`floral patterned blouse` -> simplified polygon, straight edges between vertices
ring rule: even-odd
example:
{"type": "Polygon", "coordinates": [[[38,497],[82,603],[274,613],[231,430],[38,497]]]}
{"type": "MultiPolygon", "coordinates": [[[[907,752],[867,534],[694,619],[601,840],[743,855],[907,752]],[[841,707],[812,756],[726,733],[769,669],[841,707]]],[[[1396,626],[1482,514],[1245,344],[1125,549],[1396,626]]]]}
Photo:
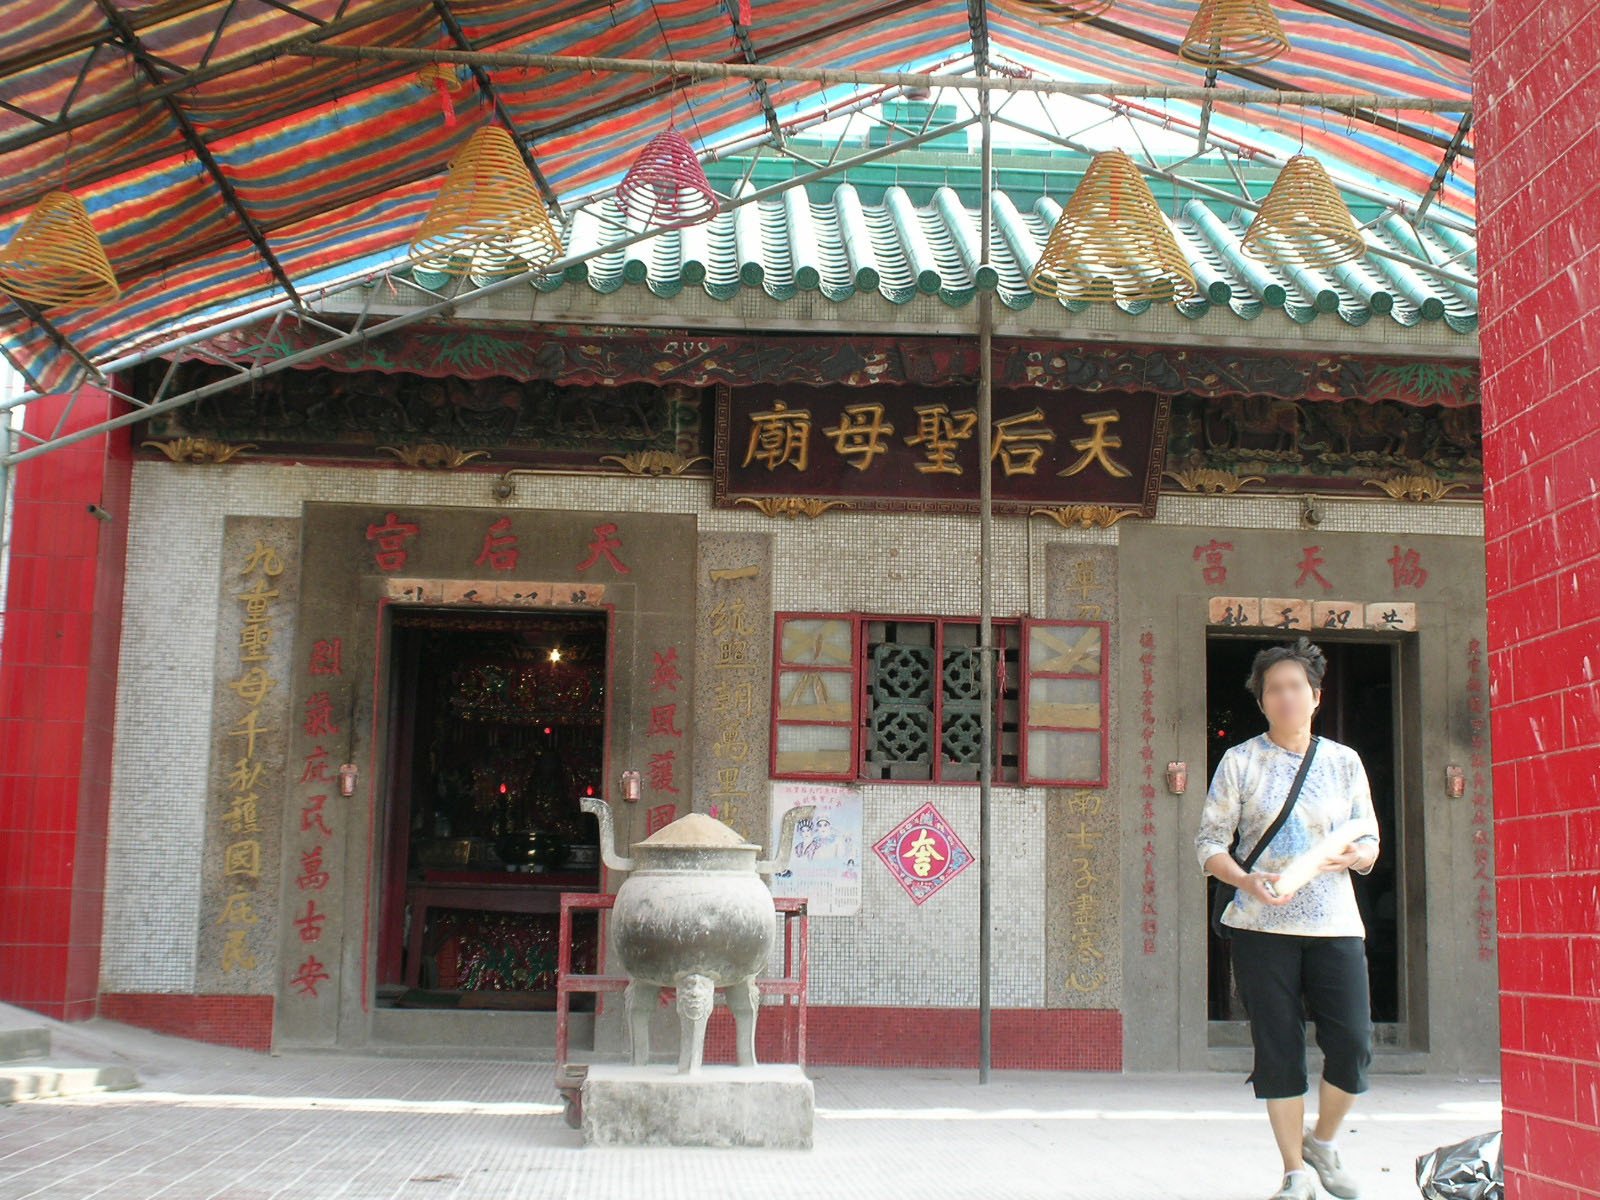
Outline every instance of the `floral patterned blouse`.
{"type": "MultiPolygon", "coordinates": [[[[1281,747],[1264,734],[1229,749],[1218,766],[1204,805],[1194,845],[1202,867],[1211,856],[1228,851],[1237,828],[1240,840],[1236,853],[1242,861],[1279,813],[1301,764],[1302,755],[1281,747]]],[[[1368,780],[1359,756],[1352,748],[1322,737],[1295,808],[1253,868],[1257,872],[1279,872],[1339,826],[1351,820],[1375,821],[1368,780]]],[[[1237,929],[1303,936],[1366,936],[1348,871],[1319,873],[1283,906],[1269,906],[1240,890],[1224,912],[1222,923],[1237,929]]],[[[1376,834],[1356,838],[1357,843],[1378,844],[1376,834]]]]}

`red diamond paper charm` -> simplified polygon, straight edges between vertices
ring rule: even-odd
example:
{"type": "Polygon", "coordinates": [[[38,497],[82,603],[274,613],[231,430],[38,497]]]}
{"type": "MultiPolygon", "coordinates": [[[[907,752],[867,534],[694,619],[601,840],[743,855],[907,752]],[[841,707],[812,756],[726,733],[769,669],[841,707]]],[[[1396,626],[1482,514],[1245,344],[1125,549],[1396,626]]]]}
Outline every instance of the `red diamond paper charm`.
{"type": "Polygon", "coordinates": [[[915,903],[920,905],[969,866],[973,859],[971,852],[930,801],[925,804],[874,845],[874,851],[915,903]]]}

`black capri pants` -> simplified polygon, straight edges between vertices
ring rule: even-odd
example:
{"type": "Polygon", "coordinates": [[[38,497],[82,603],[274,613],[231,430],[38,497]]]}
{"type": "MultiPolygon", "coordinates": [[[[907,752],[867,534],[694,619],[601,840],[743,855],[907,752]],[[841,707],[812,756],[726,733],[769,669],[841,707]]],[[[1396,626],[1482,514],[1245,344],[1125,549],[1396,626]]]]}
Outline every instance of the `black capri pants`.
{"type": "Polygon", "coordinates": [[[1305,1012],[1316,1024],[1318,1046],[1324,1054],[1323,1078],[1342,1091],[1359,1094],[1368,1090],[1368,1071],[1372,1057],[1372,1027],[1367,963],[1363,938],[1301,936],[1232,929],[1230,942],[1235,979],[1248,1015],[1254,1049],[1254,1069],[1249,1079],[1259,1100],[1301,1097],[1307,1090],[1305,1012]]]}

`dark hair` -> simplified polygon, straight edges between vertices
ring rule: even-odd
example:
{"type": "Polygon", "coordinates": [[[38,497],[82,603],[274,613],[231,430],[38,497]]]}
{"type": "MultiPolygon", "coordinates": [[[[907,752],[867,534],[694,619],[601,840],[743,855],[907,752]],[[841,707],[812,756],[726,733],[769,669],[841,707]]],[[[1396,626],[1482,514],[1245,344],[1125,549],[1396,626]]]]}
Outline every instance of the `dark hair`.
{"type": "Polygon", "coordinates": [[[1245,685],[1259,705],[1262,698],[1265,675],[1270,668],[1282,662],[1296,662],[1302,665],[1312,690],[1320,689],[1327,667],[1327,661],[1321,649],[1302,636],[1295,643],[1270,646],[1258,652],[1253,661],[1250,674],[1245,685]]]}

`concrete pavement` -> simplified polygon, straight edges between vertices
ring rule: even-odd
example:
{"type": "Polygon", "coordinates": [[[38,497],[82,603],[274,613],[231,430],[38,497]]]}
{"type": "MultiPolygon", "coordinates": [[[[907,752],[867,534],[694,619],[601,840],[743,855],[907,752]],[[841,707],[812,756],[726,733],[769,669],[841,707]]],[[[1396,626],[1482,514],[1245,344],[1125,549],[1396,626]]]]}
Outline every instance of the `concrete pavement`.
{"type": "MultiPolygon", "coordinates": [[[[548,1198],[643,1200],[708,1196],[901,1200],[1056,1200],[1261,1200],[1275,1189],[1279,1170],[1262,1109],[1238,1075],[1104,1075],[1001,1071],[983,1088],[973,1072],[814,1067],[818,1113],[813,1151],[588,1149],[562,1119],[550,1063],[311,1054],[268,1057],[198,1045],[96,1021],[87,1027],[105,1050],[136,1067],[144,1082],[137,1091],[31,1102],[0,1109],[0,1200],[147,1200],[377,1200],[542,1200],[548,1198]]],[[[1500,1125],[1497,1081],[1379,1076],[1340,1136],[1348,1162],[1360,1171],[1369,1200],[1416,1200],[1413,1160],[1427,1149],[1500,1125]]]]}

